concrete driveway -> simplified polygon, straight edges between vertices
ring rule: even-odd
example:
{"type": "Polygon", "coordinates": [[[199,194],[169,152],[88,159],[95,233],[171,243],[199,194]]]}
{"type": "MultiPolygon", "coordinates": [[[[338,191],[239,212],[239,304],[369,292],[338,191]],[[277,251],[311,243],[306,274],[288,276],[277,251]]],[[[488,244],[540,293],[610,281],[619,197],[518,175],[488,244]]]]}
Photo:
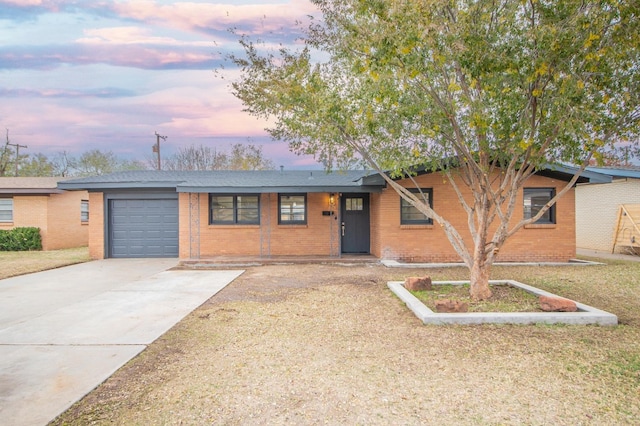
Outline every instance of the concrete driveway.
{"type": "Polygon", "coordinates": [[[81,264],[38,273],[0,280],[0,425],[45,425],[93,389],[188,314],[240,275],[244,271],[167,271],[178,263],[176,259],[108,259],[81,264]]]}

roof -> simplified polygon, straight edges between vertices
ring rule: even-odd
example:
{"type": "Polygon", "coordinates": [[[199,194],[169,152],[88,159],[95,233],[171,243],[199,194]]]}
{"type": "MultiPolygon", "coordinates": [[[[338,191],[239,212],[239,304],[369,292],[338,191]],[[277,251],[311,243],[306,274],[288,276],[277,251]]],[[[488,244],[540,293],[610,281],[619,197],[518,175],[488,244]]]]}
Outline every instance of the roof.
{"type": "Polygon", "coordinates": [[[65,180],[70,179],[63,177],[0,177],[0,194],[29,194],[33,195],[38,194],[46,194],[63,193],[62,189],[58,189],[58,183],[65,180]]]}
{"type": "MultiPolygon", "coordinates": [[[[579,171],[579,167],[557,164],[547,164],[544,168],[536,172],[536,174],[547,177],[554,178],[561,180],[570,181],[573,176],[579,171]]],[[[583,170],[576,183],[607,183],[611,182],[611,177],[590,171],[588,167],[587,169],[583,170]]]]}
{"type": "MultiPolygon", "coordinates": [[[[376,172],[364,170],[354,170],[327,172],[323,170],[284,170],[248,171],[228,170],[206,171],[173,171],[138,170],[120,172],[67,180],[58,183],[58,188],[65,190],[86,190],[93,191],[116,190],[166,190],[189,193],[294,193],[335,192],[367,193],[380,192],[386,185],[384,179],[376,172]]],[[[552,178],[569,181],[578,170],[574,167],[564,166],[550,166],[536,173],[552,178]]],[[[611,182],[611,177],[599,173],[584,171],[577,182],[611,182]]]]}
{"type": "MultiPolygon", "coordinates": [[[[546,177],[563,181],[569,182],[580,169],[577,167],[559,164],[546,164],[534,173],[535,174],[546,177]]],[[[577,179],[576,183],[607,183],[611,182],[611,177],[597,173],[584,170],[577,179]]],[[[432,173],[435,171],[422,168],[416,171],[419,174],[425,174],[432,173]]]]}
{"type": "Polygon", "coordinates": [[[306,192],[380,192],[384,185],[382,178],[369,171],[359,170],[329,172],[318,170],[218,171],[166,171],[142,170],[111,173],[106,175],[87,177],[60,182],[58,187],[62,189],[111,190],[144,189],[174,189],[178,192],[223,193],[258,193],[279,192],[283,193],[306,192]]]}
{"type": "Polygon", "coordinates": [[[631,178],[640,179],[640,166],[608,166],[606,167],[588,167],[587,170],[591,172],[609,176],[612,178],[631,178]]]}

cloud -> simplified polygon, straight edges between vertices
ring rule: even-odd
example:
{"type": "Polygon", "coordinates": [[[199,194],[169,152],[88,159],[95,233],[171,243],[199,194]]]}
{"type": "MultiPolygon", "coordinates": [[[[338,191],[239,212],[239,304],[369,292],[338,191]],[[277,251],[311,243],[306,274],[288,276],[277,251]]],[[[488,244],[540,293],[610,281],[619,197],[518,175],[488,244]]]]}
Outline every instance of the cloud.
{"type": "Polygon", "coordinates": [[[166,4],[160,1],[146,0],[120,2],[111,0],[97,1],[47,0],[0,0],[0,16],[18,20],[33,19],[39,14],[54,13],[74,13],[141,22],[147,24],[203,33],[210,35],[226,31],[230,28],[236,28],[247,34],[283,34],[300,33],[295,25],[311,15],[318,15],[317,8],[308,0],[292,0],[285,2],[273,2],[265,3],[258,0],[254,3],[241,5],[207,2],[183,2],[179,1],[166,4]]]}
{"type": "Polygon", "coordinates": [[[85,90],[55,89],[41,89],[37,90],[29,89],[12,89],[0,88],[0,97],[5,98],[117,98],[134,96],[136,92],[120,88],[97,88],[85,90]]]}
{"type": "Polygon", "coordinates": [[[172,70],[215,69],[224,62],[214,51],[214,46],[185,48],[177,46],[143,45],[131,45],[85,43],[69,46],[48,46],[0,48],[0,69],[32,69],[49,70],[64,64],[84,65],[95,64],[103,64],[152,70],[172,70]]]}
{"type": "Polygon", "coordinates": [[[230,68],[222,70],[223,52],[240,48],[235,36],[226,30],[234,26],[238,32],[269,40],[266,47],[292,43],[300,33],[294,22],[315,11],[309,1],[303,0],[269,0],[272,4],[217,4],[210,2],[129,1],[27,0],[0,0],[0,18],[5,25],[0,34],[9,43],[0,44],[0,97],[7,100],[0,124],[9,129],[14,142],[28,145],[30,153],[43,152],[49,154],[64,150],[78,154],[92,148],[128,154],[140,160],[150,153],[155,131],[169,137],[165,152],[193,143],[214,143],[222,146],[246,142],[264,145],[264,151],[279,164],[304,166],[311,160],[290,154],[286,143],[272,141],[263,129],[269,124],[241,112],[242,104],[228,92],[228,80],[216,79],[211,71],[216,70],[227,79],[237,77],[238,70],[230,68]]]}
{"type": "MultiPolygon", "coordinates": [[[[55,35],[65,34],[68,28],[78,28],[77,24],[102,25],[100,28],[81,28],[82,36],[35,44],[17,36],[18,44],[0,46],[0,69],[27,69],[50,70],[65,64],[77,65],[100,64],[155,70],[200,69],[214,69],[223,64],[221,51],[240,49],[235,36],[228,32],[229,27],[236,28],[237,33],[257,36],[268,33],[269,44],[294,44],[300,32],[295,23],[315,10],[308,0],[292,0],[286,3],[274,4],[251,4],[239,5],[210,3],[178,2],[167,4],[152,0],[117,2],[112,1],[80,2],[60,0],[0,0],[0,18],[2,13],[3,5],[14,10],[21,9],[24,17],[46,14],[47,26],[54,22],[61,26],[55,35]],[[113,25],[117,21],[130,23],[138,21],[136,25],[113,25]],[[100,20],[87,19],[96,15],[100,20]]],[[[38,36],[16,25],[14,34],[38,36]]]]}
{"type": "Polygon", "coordinates": [[[225,31],[233,26],[250,34],[261,34],[277,32],[297,32],[295,24],[309,15],[318,14],[317,9],[308,0],[292,0],[286,3],[252,4],[239,5],[208,3],[180,2],[164,5],[154,1],[149,1],[114,3],[109,7],[119,17],[165,25],[176,28],[208,33],[225,31]]]}
{"type": "Polygon", "coordinates": [[[170,37],[165,37],[153,36],[151,29],[131,26],[117,27],[83,30],[86,36],[75,41],[78,43],[85,44],[118,44],[122,45],[139,44],[170,46],[182,46],[212,47],[213,43],[210,41],[186,41],[180,40],[170,37]]]}

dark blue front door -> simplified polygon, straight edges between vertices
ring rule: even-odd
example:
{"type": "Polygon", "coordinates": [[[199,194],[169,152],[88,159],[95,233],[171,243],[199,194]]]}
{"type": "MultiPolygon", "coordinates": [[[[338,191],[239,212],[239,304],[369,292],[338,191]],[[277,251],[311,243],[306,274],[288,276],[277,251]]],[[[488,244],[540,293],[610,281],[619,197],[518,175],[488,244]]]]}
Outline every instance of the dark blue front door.
{"type": "Polygon", "coordinates": [[[341,217],[342,253],[370,253],[370,227],[369,194],[343,194],[341,201],[341,217]]]}

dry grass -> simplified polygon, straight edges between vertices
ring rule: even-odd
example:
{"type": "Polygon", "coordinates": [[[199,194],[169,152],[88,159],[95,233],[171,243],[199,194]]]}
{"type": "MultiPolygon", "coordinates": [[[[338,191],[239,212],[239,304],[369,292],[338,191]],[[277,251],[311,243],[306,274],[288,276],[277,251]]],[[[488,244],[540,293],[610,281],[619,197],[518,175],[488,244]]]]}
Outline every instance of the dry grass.
{"type": "Polygon", "coordinates": [[[469,285],[434,284],[431,291],[416,291],[410,292],[421,301],[430,309],[436,312],[436,301],[447,299],[466,303],[468,307],[468,312],[538,312],[542,311],[538,297],[524,290],[506,284],[492,285],[492,296],[486,300],[478,301],[472,299],[469,292],[469,285]]]}
{"type": "Polygon", "coordinates": [[[183,425],[343,424],[468,425],[565,425],[638,424],[640,415],[640,263],[579,267],[495,267],[492,279],[516,279],[618,314],[623,324],[617,327],[577,326],[424,326],[386,287],[387,280],[402,280],[410,275],[430,275],[437,280],[468,279],[465,269],[421,270],[391,270],[380,266],[294,265],[254,267],[204,304],[59,418],[52,424],[183,425]]]}
{"type": "Polygon", "coordinates": [[[45,251],[32,251],[4,252],[0,251],[0,279],[41,271],[84,262],[90,260],[89,255],[88,247],[86,247],[68,249],[45,251]]]}

